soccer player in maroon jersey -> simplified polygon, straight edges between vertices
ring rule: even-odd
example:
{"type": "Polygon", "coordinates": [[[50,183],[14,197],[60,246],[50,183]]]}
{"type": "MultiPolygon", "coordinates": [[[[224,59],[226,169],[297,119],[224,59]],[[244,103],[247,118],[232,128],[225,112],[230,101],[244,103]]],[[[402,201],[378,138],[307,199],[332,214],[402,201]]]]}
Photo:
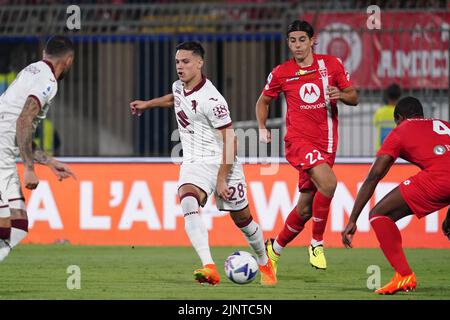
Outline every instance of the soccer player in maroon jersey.
{"type": "Polygon", "coordinates": [[[327,55],[321,55],[313,53],[314,31],[311,25],[305,21],[295,20],[287,28],[287,42],[293,57],[274,68],[268,77],[266,85],[256,104],[256,112],[261,142],[270,142],[271,138],[266,126],[269,105],[280,93],[284,93],[287,103],[285,147],[286,160],[299,171],[299,190],[301,194],[297,205],[287,217],[284,227],[275,240],[269,239],[266,243],[268,255],[276,270],[279,257],[283,248],[297,236],[304,227],[305,223],[312,217],[313,221],[312,241],[308,251],[311,265],[319,269],[326,269],[326,261],[323,249],[323,236],[327,221],[330,205],[337,183],[332,167],[335,160],[338,138],[338,113],[337,104],[338,100],[349,105],[358,105],[358,96],[342,63],[338,58],[327,55]]]}
{"type": "MultiPolygon", "coordinates": [[[[379,151],[367,177],[357,195],[355,202],[348,224],[342,234],[342,240],[345,246],[350,248],[356,228],[356,222],[362,210],[371,197],[378,183],[387,173],[398,157],[402,158],[420,167],[421,171],[403,182],[384,197],[370,212],[369,216],[370,222],[380,244],[381,249],[395,271],[395,275],[387,285],[374,292],[381,294],[393,294],[398,291],[416,290],[416,277],[410,268],[403,251],[401,234],[395,222],[404,217],[413,214],[421,218],[450,204],[450,123],[446,121],[437,119],[425,119],[422,106],[418,99],[411,97],[406,97],[399,101],[394,110],[394,117],[397,127],[388,135],[379,151]]],[[[443,232],[450,240],[450,211],[442,226],[443,232]]]]}

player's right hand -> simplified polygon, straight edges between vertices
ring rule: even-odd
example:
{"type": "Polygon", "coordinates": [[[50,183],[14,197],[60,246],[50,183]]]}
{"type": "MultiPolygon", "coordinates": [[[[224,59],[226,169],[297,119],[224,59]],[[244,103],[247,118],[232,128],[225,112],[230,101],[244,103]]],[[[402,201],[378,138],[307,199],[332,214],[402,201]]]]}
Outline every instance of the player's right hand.
{"type": "Polygon", "coordinates": [[[352,240],[355,233],[357,229],[356,223],[349,221],[343,232],[341,233],[342,237],[342,241],[345,247],[348,248],[352,248],[352,240]]]}
{"type": "Polygon", "coordinates": [[[216,189],[217,195],[221,198],[225,200],[228,200],[231,195],[231,193],[227,184],[225,180],[220,180],[219,178],[217,182],[216,189]]]}
{"type": "Polygon", "coordinates": [[[39,180],[37,176],[34,171],[35,170],[29,169],[25,169],[24,176],[24,184],[26,188],[31,190],[36,189],[39,183],[39,180]]]}
{"type": "Polygon", "coordinates": [[[144,111],[147,107],[147,101],[137,100],[130,102],[130,108],[132,115],[135,115],[140,116],[144,111]]]}
{"type": "Polygon", "coordinates": [[[443,221],[442,226],[442,230],[445,236],[450,240],[450,220],[447,215],[447,218],[443,221]]]}
{"type": "Polygon", "coordinates": [[[271,135],[270,131],[266,128],[259,128],[259,141],[265,143],[271,143],[271,135]]]}

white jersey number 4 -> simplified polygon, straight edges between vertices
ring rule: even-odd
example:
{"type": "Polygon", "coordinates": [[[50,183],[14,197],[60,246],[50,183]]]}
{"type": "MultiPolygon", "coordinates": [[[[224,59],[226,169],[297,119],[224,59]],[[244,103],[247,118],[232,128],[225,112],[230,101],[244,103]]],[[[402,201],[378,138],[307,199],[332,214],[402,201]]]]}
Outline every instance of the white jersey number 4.
{"type": "Polygon", "coordinates": [[[450,136],[450,128],[449,128],[442,122],[438,120],[433,120],[433,131],[440,135],[444,135],[446,134],[450,136]]]}

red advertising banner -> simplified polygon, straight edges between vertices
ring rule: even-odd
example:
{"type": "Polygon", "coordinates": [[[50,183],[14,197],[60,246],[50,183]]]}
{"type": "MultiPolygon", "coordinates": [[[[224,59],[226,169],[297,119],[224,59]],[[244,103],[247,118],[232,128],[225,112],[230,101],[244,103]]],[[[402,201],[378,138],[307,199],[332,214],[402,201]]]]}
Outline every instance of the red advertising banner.
{"type": "MultiPolygon", "coordinates": [[[[29,243],[43,243],[68,242],[72,244],[101,245],[190,246],[189,241],[185,233],[182,213],[177,194],[177,185],[179,166],[175,164],[70,164],[78,179],[58,182],[48,168],[39,166],[37,172],[41,180],[37,190],[26,191],[27,207],[31,231],[25,241],[29,243]]],[[[266,238],[276,236],[281,229],[287,216],[297,202],[297,172],[287,164],[269,165],[248,164],[244,166],[252,215],[259,222],[266,238]]],[[[325,238],[327,247],[342,247],[340,235],[348,219],[358,189],[364,180],[370,166],[366,164],[337,164],[334,169],[339,181],[335,196],[332,202],[325,238]]],[[[397,222],[401,230],[404,247],[450,248],[450,241],[441,233],[441,225],[446,213],[444,209],[419,220],[412,215],[397,222]]],[[[395,186],[419,170],[411,165],[395,165],[378,186],[372,200],[365,209],[358,223],[358,229],[354,241],[355,247],[377,247],[378,243],[368,221],[368,213],[371,207],[395,186]]],[[[202,216],[210,233],[210,245],[226,245],[245,246],[246,241],[227,213],[217,211],[212,197],[202,211],[202,216]]],[[[311,223],[293,242],[294,246],[307,245],[311,237],[311,223]]]]}
{"type": "Polygon", "coordinates": [[[356,87],[360,88],[377,89],[384,88],[388,83],[396,82],[405,88],[439,88],[448,89],[449,59],[450,12],[385,12],[381,10],[379,14],[380,27],[376,30],[373,21],[375,16],[366,12],[356,13],[307,13],[300,17],[313,25],[317,35],[315,52],[337,56],[343,61],[356,87]]]}

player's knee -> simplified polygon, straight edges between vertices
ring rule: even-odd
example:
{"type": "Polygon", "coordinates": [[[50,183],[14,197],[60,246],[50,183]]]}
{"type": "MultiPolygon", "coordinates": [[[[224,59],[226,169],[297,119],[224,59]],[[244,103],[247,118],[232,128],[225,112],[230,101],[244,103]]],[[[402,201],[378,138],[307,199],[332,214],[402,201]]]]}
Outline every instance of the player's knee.
{"type": "Polygon", "coordinates": [[[238,227],[252,220],[252,217],[249,209],[246,207],[245,209],[238,211],[230,213],[230,215],[233,221],[238,227]]]}
{"type": "Polygon", "coordinates": [[[304,221],[308,221],[312,216],[312,206],[308,205],[310,206],[305,206],[301,208],[298,208],[297,206],[297,212],[302,219],[304,221]]]}
{"type": "Polygon", "coordinates": [[[19,208],[14,208],[12,207],[10,208],[11,212],[11,219],[14,220],[28,220],[27,214],[26,210],[19,208]]]}
{"type": "Polygon", "coordinates": [[[333,197],[337,186],[337,180],[335,176],[332,176],[324,183],[318,188],[321,193],[329,197],[333,197]]]}
{"type": "Polygon", "coordinates": [[[193,194],[185,194],[180,196],[180,200],[182,209],[184,216],[185,217],[192,214],[198,213],[199,205],[199,201],[198,197],[193,194]]]}

